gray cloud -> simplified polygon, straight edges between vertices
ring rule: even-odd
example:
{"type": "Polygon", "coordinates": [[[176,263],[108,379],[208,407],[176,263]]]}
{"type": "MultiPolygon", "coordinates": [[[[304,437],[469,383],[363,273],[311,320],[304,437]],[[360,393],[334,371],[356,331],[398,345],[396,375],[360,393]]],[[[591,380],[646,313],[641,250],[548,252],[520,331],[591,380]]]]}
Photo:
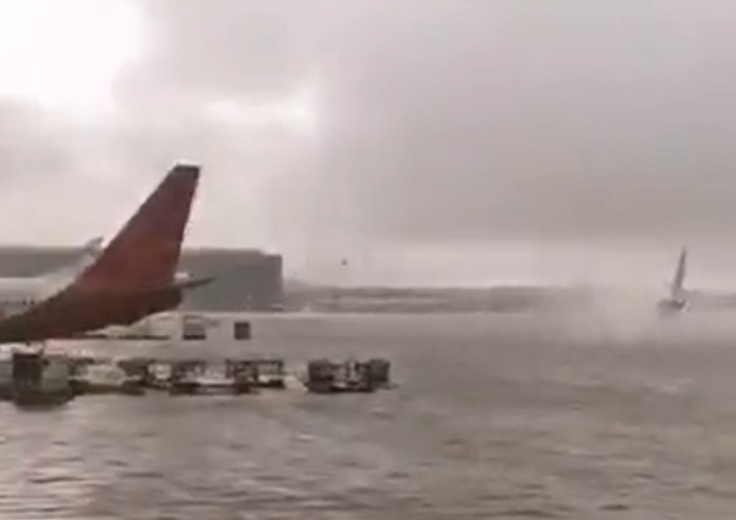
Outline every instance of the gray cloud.
{"type": "Polygon", "coordinates": [[[10,103],[0,103],[0,158],[2,162],[2,184],[7,188],[24,178],[55,169],[61,174],[71,166],[70,162],[61,142],[59,122],[42,111],[31,107],[10,103]]]}
{"type": "Polygon", "coordinates": [[[340,70],[349,80],[351,101],[361,106],[379,124],[373,140],[364,138],[359,120],[345,122],[342,144],[334,147],[343,158],[340,168],[352,173],[343,181],[359,185],[358,193],[373,192],[362,205],[356,196],[356,211],[370,211],[371,201],[380,196],[381,212],[375,211],[374,231],[395,234],[397,239],[421,237],[427,239],[615,235],[678,233],[676,223],[687,232],[724,232],[734,212],[729,196],[734,158],[729,141],[734,129],[730,99],[733,88],[732,62],[727,50],[731,43],[722,23],[728,13],[709,16],[706,5],[698,18],[681,5],[659,3],[660,10],[627,4],[602,10],[599,4],[566,3],[567,9],[525,9],[483,2],[442,9],[377,14],[375,23],[360,24],[341,47],[340,70]]]}
{"type": "MultiPolygon", "coordinates": [[[[396,243],[604,237],[668,237],[675,240],[730,234],[736,211],[733,201],[736,122],[736,64],[730,50],[736,43],[732,28],[736,10],[727,3],[670,1],[596,3],[574,0],[561,3],[415,0],[315,0],[307,2],[244,0],[140,0],[149,21],[150,54],[127,69],[114,90],[125,116],[101,130],[71,132],[39,113],[15,107],[0,128],[0,167],[9,172],[0,185],[22,172],[87,171],[88,175],[106,166],[117,189],[128,189],[125,212],[137,191],[123,187],[122,176],[143,182],[181,155],[204,161],[209,172],[194,235],[204,242],[252,243],[305,249],[336,248],[341,242],[396,243]],[[218,99],[255,104],[283,100],[310,87],[318,110],[318,134],[307,139],[277,126],[231,126],[205,118],[203,106],[218,99]],[[243,224],[236,230],[221,223],[226,217],[243,224]]],[[[70,173],[64,182],[72,189],[77,179],[70,173]]]]}
{"type": "MultiPolygon", "coordinates": [[[[162,40],[149,69],[138,71],[147,97],[153,89],[169,99],[265,99],[287,95],[306,82],[315,81],[321,121],[319,150],[304,154],[291,141],[282,141],[282,155],[292,154],[300,159],[282,164],[289,176],[274,175],[271,185],[271,219],[315,238],[348,233],[375,239],[434,241],[523,237],[527,238],[723,233],[736,215],[731,200],[734,122],[731,94],[734,90],[733,61],[728,51],[736,41],[728,29],[735,12],[722,4],[692,6],[687,2],[613,3],[606,5],[573,1],[551,7],[535,3],[506,5],[478,0],[459,2],[303,2],[217,1],[204,10],[199,2],[149,2],[162,40]]],[[[244,171],[253,164],[241,156],[244,171]]]]}

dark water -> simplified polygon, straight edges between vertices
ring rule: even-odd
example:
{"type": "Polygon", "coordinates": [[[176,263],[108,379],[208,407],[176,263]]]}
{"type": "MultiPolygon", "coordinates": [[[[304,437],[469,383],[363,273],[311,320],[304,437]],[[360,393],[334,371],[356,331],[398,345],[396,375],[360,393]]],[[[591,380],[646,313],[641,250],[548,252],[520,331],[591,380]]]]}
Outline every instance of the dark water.
{"type": "MultiPolygon", "coordinates": [[[[736,509],[736,330],[705,340],[699,331],[615,330],[590,324],[573,333],[562,317],[389,317],[269,318],[255,323],[256,340],[239,349],[280,354],[295,362],[316,356],[379,355],[391,359],[399,389],[368,396],[311,396],[295,390],[240,397],[87,397],[52,412],[21,412],[0,404],[0,458],[0,518],[87,519],[402,519],[573,518],[588,519],[732,518],[736,509]]],[[[214,354],[231,348],[215,342],[203,348],[214,354]]]]}

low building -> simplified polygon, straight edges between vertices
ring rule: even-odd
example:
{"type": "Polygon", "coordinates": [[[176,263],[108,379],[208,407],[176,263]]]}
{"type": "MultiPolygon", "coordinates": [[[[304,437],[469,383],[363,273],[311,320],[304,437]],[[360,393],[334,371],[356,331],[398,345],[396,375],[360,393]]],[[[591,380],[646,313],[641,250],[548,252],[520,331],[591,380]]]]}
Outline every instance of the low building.
{"type": "Polygon", "coordinates": [[[267,254],[257,250],[247,250],[202,248],[185,250],[180,268],[195,277],[202,276],[214,276],[215,280],[210,284],[191,292],[182,306],[183,309],[217,311],[270,311],[280,309],[283,305],[283,263],[281,255],[267,254]]]}
{"type": "MultiPolygon", "coordinates": [[[[179,269],[187,272],[193,277],[214,276],[215,280],[210,284],[188,293],[181,307],[185,310],[229,312],[249,311],[270,311],[282,308],[283,300],[282,259],[280,255],[264,253],[258,250],[206,248],[184,249],[179,269]]],[[[32,276],[54,270],[74,261],[81,249],[75,247],[13,246],[0,246],[0,277],[21,277],[32,276]]]]}

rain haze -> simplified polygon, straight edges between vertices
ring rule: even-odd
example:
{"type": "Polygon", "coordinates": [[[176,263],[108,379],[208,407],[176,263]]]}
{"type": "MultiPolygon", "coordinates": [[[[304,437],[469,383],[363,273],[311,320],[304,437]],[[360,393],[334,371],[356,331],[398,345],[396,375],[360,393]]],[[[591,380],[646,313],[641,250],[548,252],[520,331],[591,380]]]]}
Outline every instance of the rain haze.
{"type": "Polygon", "coordinates": [[[259,247],[284,253],[287,275],[351,283],[460,284],[623,281],[659,287],[674,266],[676,251],[684,243],[694,248],[694,280],[717,284],[736,279],[734,177],[736,121],[734,58],[736,9],[724,2],[649,1],[597,2],[386,0],[316,0],[304,2],[264,0],[162,1],[108,0],[8,0],[0,3],[0,112],[0,214],[3,242],[74,244],[103,230],[110,233],[175,159],[193,159],[205,165],[206,175],[189,235],[192,244],[234,247],[259,247]],[[343,256],[351,261],[348,275],[339,268],[343,256]]]}
{"type": "Polygon", "coordinates": [[[0,0],[0,402],[0,519],[154,519],[466,520],[484,518],[632,519],[667,518],[733,520],[736,503],[736,146],[736,4],[711,0],[0,0]],[[10,247],[6,244],[70,246],[66,248],[10,247]]]}

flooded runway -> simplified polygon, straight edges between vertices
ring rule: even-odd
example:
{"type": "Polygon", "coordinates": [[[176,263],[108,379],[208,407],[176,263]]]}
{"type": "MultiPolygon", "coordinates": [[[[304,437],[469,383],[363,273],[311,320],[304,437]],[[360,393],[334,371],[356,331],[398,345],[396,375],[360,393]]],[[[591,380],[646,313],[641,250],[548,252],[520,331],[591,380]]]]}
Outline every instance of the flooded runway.
{"type": "Polygon", "coordinates": [[[16,519],[295,519],[404,519],[571,518],[576,519],[733,518],[736,495],[736,332],[728,316],[696,326],[660,324],[627,331],[565,316],[282,316],[254,319],[254,340],[236,345],[220,342],[191,346],[99,346],[103,350],[188,354],[269,353],[295,364],[314,357],[381,356],[391,360],[398,389],[367,395],[318,396],[292,390],[237,397],[104,396],[80,398],[58,411],[20,412],[8,404],[0,404],[0,455],[5,462],[0,473],[0,517],[16,519]]]}

